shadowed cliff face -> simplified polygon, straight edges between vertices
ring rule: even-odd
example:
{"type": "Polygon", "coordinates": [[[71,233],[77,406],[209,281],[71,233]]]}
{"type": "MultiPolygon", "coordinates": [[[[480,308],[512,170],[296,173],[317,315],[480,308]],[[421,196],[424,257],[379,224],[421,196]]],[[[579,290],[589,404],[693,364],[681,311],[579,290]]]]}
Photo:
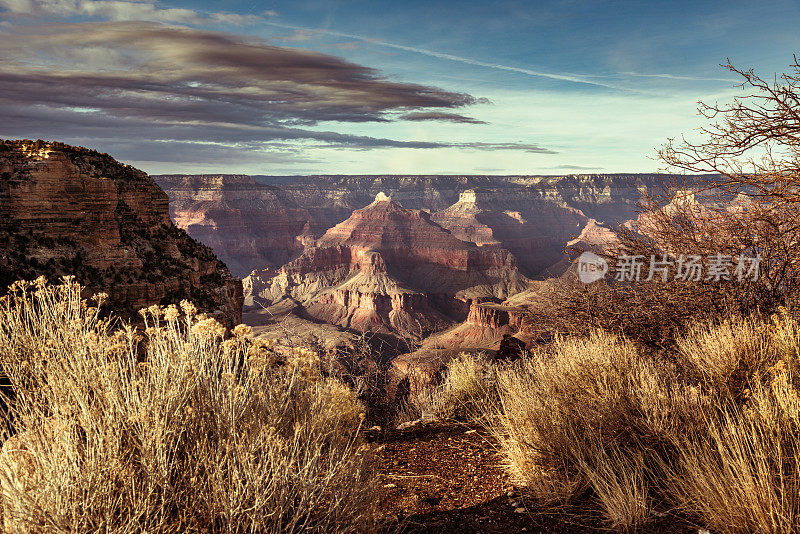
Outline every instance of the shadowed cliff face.
{"type": "Polygon", "coordinates": [[[108,292],[110,307],[132,316],[141,308],[154,304],[176,303],[183,299],[190,299],[203,311],[216,314],[228,324],[241,321],[242,290],[240,281],[236,280],[208,247],[197,242],[170,221],[167,195],[143,172],[117,162],[107,155],[58,143],[36,143],[0,140],[0,292],[16,279],[31,279],[43,275],[52,281],[63,275],[73,275],[92,292],[108,292]]]}
{"type": "Polygon", "coordinates": [[[533,278],[546,274],[546,270],[563,258],[563,251],[568,242],[579,237],[588,225],[615,226],[636,217],[636,206],[643,187],[656,192],[668,184],[685,178],[671,175],[617,175],[523,176],[316,176],[286,177],[194,176],[190,177],[154,176],[170,196],[171,208],[176,224],[209,246],[239,274],[246,275],[250,268],[278,268],[329,229],[348,218],[354,211],[370,204],[381,190],[405,208],[430,211],[432,221],[449,230],[460,239],[481,244],[496,243],[516,255],[520,271],[533,278]],[[474,190],[474,198],[461,196],[468,190],[474,190]],[[266,196],[273,200],[260,200],[266,196]]]}
{"type": "Polygon", "coordinates": [[[299,206],[290,195],[276,187],[256,183],[252,177],[241,175],[214,175],[192,176],[169,175],[157,177],[157,181],[170,195],[170,215],[177,226],[186,230],[193,237],[211,248],[237,276],[246,276],[250,271],[271,266],[278,267],[302,252],[305,235],[311,235],[310,229],[314,224],[310,213],[299,206]]]}
{"type": "Polygon", "coordinates": [[[508,196],[496,190],[470,189],[460,195],[458,202],[447,208],[433,214],[432,219],[459,239],[480,244],[495,244],[508,249],[514,254],[525,272],[531,274],[539,274],[554,265],[562,259],[566,242],[588,224],[591,219],[578,209],[569,206],[564,202],[549,202],[538,199],[532,200],[527,209],[517,210],[509,209],[508,196]]]}

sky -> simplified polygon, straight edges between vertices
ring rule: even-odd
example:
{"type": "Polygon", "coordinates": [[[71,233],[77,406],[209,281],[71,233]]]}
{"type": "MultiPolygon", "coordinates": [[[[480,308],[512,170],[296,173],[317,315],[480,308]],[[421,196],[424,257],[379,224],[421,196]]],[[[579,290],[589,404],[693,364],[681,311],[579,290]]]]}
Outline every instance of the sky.
{"type": "Polygon", "coordinates": [[[235,0],[222,2],[130,0],[0,0],[0,137],[56,140],[97,149],[151,173],[348,174],[551,174],[664,171],[664,165],[655,158],[656,149],[670,137],[695,136],[698,127],[697,102],[724,102],[743,94],[736,77],[719,66],[728,59],[767,78],[787,71],[800,47],[800,2],[681,1],[665,2],[571,0],[553,1],[349,1],[301,0],[266,2],[235,0]]]}

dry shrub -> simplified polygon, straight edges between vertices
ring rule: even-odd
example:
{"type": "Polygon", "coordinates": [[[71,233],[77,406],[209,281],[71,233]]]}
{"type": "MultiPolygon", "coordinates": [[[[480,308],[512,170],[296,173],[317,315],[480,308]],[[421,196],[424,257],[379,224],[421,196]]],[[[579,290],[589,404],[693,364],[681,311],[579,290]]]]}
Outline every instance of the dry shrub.
{"type": "Polygon", "coordinates": [[[539,352],[500,373],[498,379],[502,408],[495,427],[509,471],[519,480],[524,483],[539,502],[546,504],[565,504],[591,494],[597,501],[610,525],[620,530],[634,529],[649,518],[652,495],[648,484],[658,475],[653,467],[660,464],[658,457],[671,455],[671,442],[692,419],[700,401],[697,395],[675,389],[671,381],[672,370],[641,354],[631,342],[617,336],[598,331],[583,339],[558,339],[550,350],[539,352]]]}
{"type": "Polygon", "coordinates": [[[369,531],[373,522],[372,486],[356,438],[364,410],[348,387],[321,374],[315,352],[297,350],[278,366],[273,350],[251,339],[246,326],[236,327],[234,337],[223,341],[224,328],[212,319],[196,316],[193,305],[183,302],[183,314],[175,307],[152,307],[143,314],[147,325],[145,344],[130,327],[112,332],[108,321],[99,318],[97,310],[80,300],[80,287],[68,279],[62,285],[18,284],[0,302],[0,363],[15,393],[2,420],[13,436],[4,444],[0,464],[5,531],[27,532],[346,532],[369,531]]]}
{"type": "Polygon", "coordinates": [[[678,368],[654,359],[623,338],[598,331],[586,338],[558,339],[550,351],[540,351],[497,375],[502,408],[495,417],[495,428],[508,469],[542,503],[561,504],[579,501],[581,497],[591,496],[602,511],[609,526],[620,531],[633,531],[649,520],[651,508],[678,511],[718,533],[795,533],[800,529],[800,375],[797,368],[800,351],[800,322],[784,309],[769,320],[732,318],[691,327],[670,356],[680,364],[678,368]]]}
{"type": "Polygon", "coordinates": [[[610,528],[619,531],[635,531],[649,520],[650,516],[651,497],[649,493],[646,459],[640,451],[632,450],[624,453],[616,446],[604,448],[604,444],[598,441],[586,443],[587,448],[578,450],[577,462],[591,487],[610,528]]]}
{"type": "Polygon", "coordinates": [[[678,441],[681,446],[678,461],[669,468],[670,475],[664,480],[676,504],[689,513],[703,520],[713,531],[725,533],[795,533],[800,529],[800,382],[797,372],[797,357],[800,346],[800,323],[783,310],[772,318],[772,324],[759,324],[732,336],[724,328],[718,337],[712,329],[702,332],[700,346],[705,346],[707,357],[722,363],[704,374],[715,378],[725,376],[733,366],[740,369],[758,366],[739,392],[725,384],[716,393],[718,410],[706,414],[700,431],[689,434],[678,441]],[[765,358],[752,349],[770,353],[771,357],[765,358]],[[766,351],[761,341],[755,342],[756,337],[766,338],[766,351]],[[729,359],[735,354],[739,356],[737,366],[729,359]]]}
{"type": "Polygon", "coordinates": [[[776,365],[781,366],[786,366],[788,372],[793,376],[800,376],[800,321],[796,319],[797,309],[792,312],[781,306],[776,314],[773,314],[769,327],[770,341],[773,348],[776,353],[776,365]]]}
{"type": "Polygon", "coordinates": [[[403,417],[407,419],[429,416],[435,416],[439,418],[478,425],[485,423],[497,411],[498,397],[495,378],[496,366],[483,353],[475,354],[461,353],[447,363],[441,384],[426,387],[413,391],[402,411],[403,417]]]}
{"type": "Polygon", "coordinates": [[[770,336],[762,319],[755,317],[746,318],[735,317],[712,323],[700,323],[689,329],[687,334],[678,339],[676,352],[681,363],[689,378],[700,381],[707,390],[716,392],[717,396],[729,394],[736,398],[748,387],[750,383],[774,356],[770,341],[770,336]]]}
{"type": "Polygon", "coordinates": [[[551,331],[573,336],[586,336],[598,329],[618,333],[635,342],[659,350],[673,350],[676,339],[685,334],[688,324],[712,320],[729,315],[737,310],[737,305],[729,291],[730,287],[710,282],[685,282],[677,280],[622,283],[602,280],[591,284],[575,283],[563,283],[559,288],[558,297],[551,302],[546,313],[536,317],[536,321],[543,324],[551,331]]]}
{"type": "Polygon", "coordinates": [[[800,444],[798,444],[797,387],[785,388],[786,377],[775,377],[776,383],[768,387],[757,387],[751,401],[744,407],[732,406],[716,417],[708,417],[703,434],[692,436],[684,440],[680,457],[664,482],[679,507],[702,521],[716,533],[796,533],[800,527],[800,444]]]}

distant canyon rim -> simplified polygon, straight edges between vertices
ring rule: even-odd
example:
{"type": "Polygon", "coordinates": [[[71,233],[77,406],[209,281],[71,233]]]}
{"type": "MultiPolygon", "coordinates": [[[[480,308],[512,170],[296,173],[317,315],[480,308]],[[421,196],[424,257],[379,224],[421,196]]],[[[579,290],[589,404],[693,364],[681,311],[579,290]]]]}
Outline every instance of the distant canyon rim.
{"type": "Polygon", "coordinates": [[[379,193],[383,193],[404,208],[430,212],[432,221],[460,239],[482,245],[500,245],[514,254],[523,273],[533,277],[545,275],[547,269],[562,260],[565,245],[585,232],[599,231],[599,227],[612,228],[636,217],[636,208],[643,189],[657,192],[668,185],[698,179],[679,175],[653,174],[611,174],[544,176],[379,175],[250,176],[249,175],[153,175],[154,179],[170,196],[170,213],[176,224],[213,249],[236,276],[246,277],[253,269],[278,268],[297,256],[328,230],[347,219],[354,211],[371,204],[379,193]]]}

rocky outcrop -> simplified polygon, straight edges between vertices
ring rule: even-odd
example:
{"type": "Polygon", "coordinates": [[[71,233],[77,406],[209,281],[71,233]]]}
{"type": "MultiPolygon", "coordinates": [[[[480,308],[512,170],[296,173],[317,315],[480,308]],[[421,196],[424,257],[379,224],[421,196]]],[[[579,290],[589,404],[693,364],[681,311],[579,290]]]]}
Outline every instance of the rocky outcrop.
{"type": "Polygon", "coordinates": [[[190,299],[201,309],[216,314],[229,323],[241,321],[242,286],[208,247],[197,242],[170,222],[167,195],[143,172],[117,162],[107,155],[58,143],[0,140],[0,286],[4,289],[16,279],[30,279],[43,275],[54,281],[61,275],[73,275],[92,292],[109,293],[111,307],[131,317],[142,307],[190,299]]]}
{"type": "Polygon", "coordinates": [[[499,301],[526,288],[529,281],[517,270],[514,256],[500,247],[481,247],[458,239],[431,221],[428,212],[406,209],[381,192],[369,206],[355,211],[348,219],[329,230],[299,257],[283,266],[277,275],[268,280],[262,271],[254,271],[245,282],[250,298],[270,304],[287,297],[302,304],[309,315],[319,320],[363,331],[392,332],[408,337],[420,338],[466,318],[465,312],[471,303],[489,300],[499,301]]]}
{"type": "Polygon", "coordinates": [[[476,326],[482,328],[498,329],[507,326],[516,332],[521,328],[525,310],[521,308],[510,306],[504,303],[500,304],[492,303],[475,303],[471,306],[466,324],[476,326]]]}
{"type": "Polygon", "coordinates": [[[493,229],[481,215],[485,212],[485,208],[478,206],[478,198],[480,194],[481,205],[485,203],[486,199],[491,193],[482,190],[478,191],[471,189],[461,193],[458,202],[444,210],[432,214],[432,220],[447,230],[456,237],[464,241],[473,242],[479,245],[500,245],[500,241],[495,238],[493,229]]]}
{"type": "MultiPolygon", "coordinates": [[[[425,339],[414,353],[397,358],[392,364],[406,370],[422,366],[437,369],[439,364],[446,363],[449,356],[463,350],[496,351],[505,336],[512,335],[529,342],[533,340],[526,323],[528,309],[522,304],[512,302],[513,297],[502,302],[471,302],[466,320],[447,329],[436,333],[425,339]]],[[[518,294],[528,293],[527,290],[518,294]]]]}
{"type": "Polygon", "coordinates": [[[497,190],[470,189],[462,193],[456,203],[446,209],[433,214],[432,219],[460,239],[482,245],[498,245],[511,251],[518,259],[524,271],[530,275],[539,274],[563,258],[565,244],[591,220],[578,209],[569,206],[565,203],[533,198],[527,206],[510,205],[497,190]],[[519,209],[508,209],[513,206],[519,209]]]}
{"type": "Polygon", "coordinates": [[[605,251],[619,244],[619,240],[616,234],[613,230],[593,219],[590,219],[577,237],[567,242],[567,248],[577,250],[592,250],[605,251]]]}

